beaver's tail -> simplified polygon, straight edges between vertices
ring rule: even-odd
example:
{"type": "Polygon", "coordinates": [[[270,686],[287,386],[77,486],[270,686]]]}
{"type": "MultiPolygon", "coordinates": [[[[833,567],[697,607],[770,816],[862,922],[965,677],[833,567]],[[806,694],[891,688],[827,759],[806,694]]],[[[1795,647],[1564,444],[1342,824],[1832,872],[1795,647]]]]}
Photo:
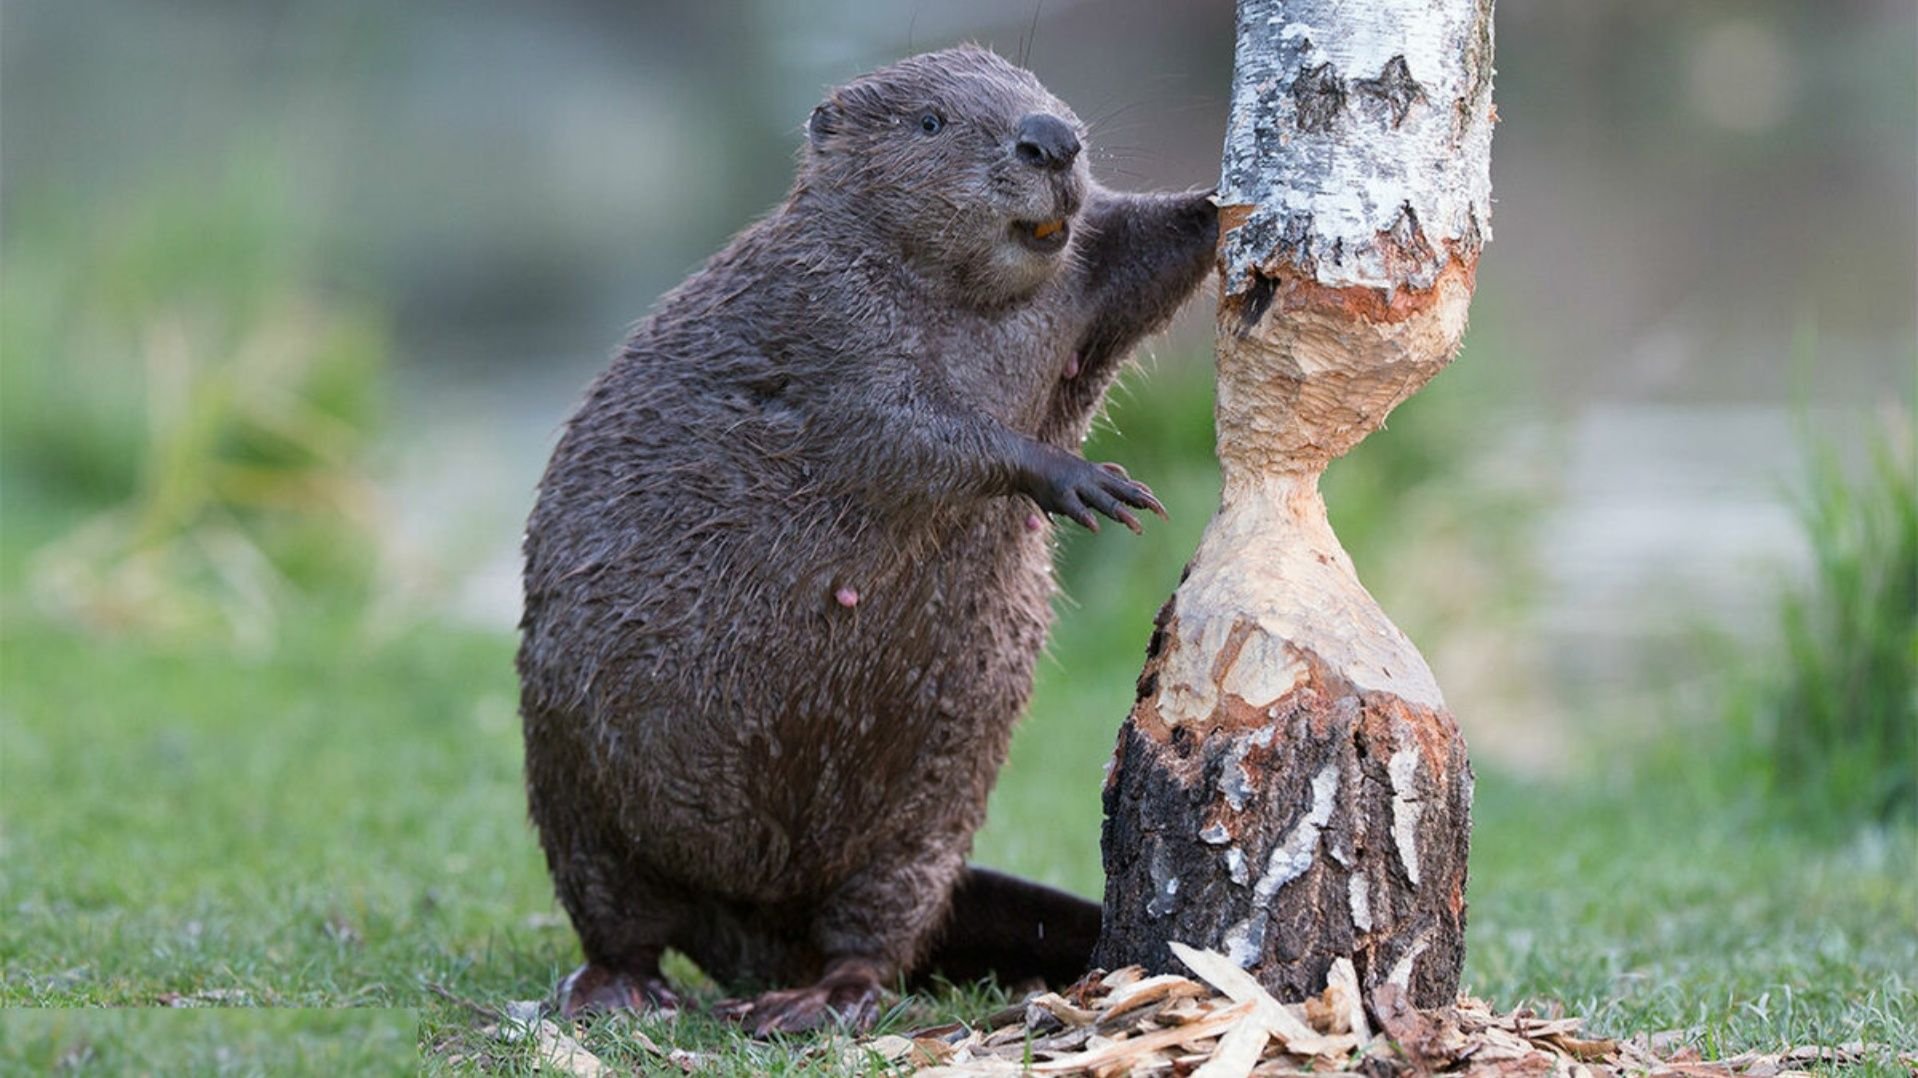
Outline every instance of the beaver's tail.
{"type": "Polygon", "coordinates": [[[1006,988],[1036,978],[1060,989],[1086,973],[1101,925],[1101,906],[1077,896],[991,870],[968,866],[954,890],[947,924],[911,979],[921,985],[938,976],[959,984],[992,975],[1006,988]]]}

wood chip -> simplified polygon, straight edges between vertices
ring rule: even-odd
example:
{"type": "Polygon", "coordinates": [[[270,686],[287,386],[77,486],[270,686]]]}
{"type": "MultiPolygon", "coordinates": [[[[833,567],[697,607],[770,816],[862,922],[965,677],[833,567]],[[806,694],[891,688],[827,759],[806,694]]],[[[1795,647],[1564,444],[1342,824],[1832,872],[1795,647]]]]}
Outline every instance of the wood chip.
{"type": "Polygon", "coordinates": [[[1064,1074],[1080,1070],[1090,1070],[1111,1063],[1134,1059],[1160,1049],[1222,1034],[1233,1025],[1254,1015],[1255,1003],[1246,1002],[1222,1009],[1205,1020],[1124,1040],[1113,1041],[1103,1047],[1075,1055],[1036,1064],[1032,1067],[1033,1073],[1064,1074]]]}
{"type": "Polygon", "coordinates": [[[1253,1021],[1247,1021],[1232,1026],[1220,1040],[1209,1061],[1193,1072],[1193,1078],[1247,1078],[1260,1060],[1269,1039],[1269,1032],[1263,1024],[1253,1021]]]}
{"type": "Polygon", "coordinates": [[[1042,1055],[1053,1057],[1085,1049],[1095,1032],[1089,1026],[1074,1030],[1070,1030],[1036,1042],[1032,1045],[1035,1056],[1042,1055]]]}
{"type": "Polygon", "coordinates": [[[859,1057],[930,1075],[1196,1075],[1202,1078],[1322,1075],[1329,1072],[1363,1072],[1371,1078],[1405,1078],[1445,1072],[1488,1078],[1780,1078],[1813,1066],[1847,1066],[1868,1060],[1874,1051],[1859,1043],[1747,1053],[1716,1061],[1701,1060],[1688,1031],[1668,1031],[1621,1040],[1587,1036],[1580,1021],[1550,1004],[1499,1012],[1483,1001],[1462,996],[1452,1007],[1415,1009],[1404,989],[1390,982],[1373,987],[1368,1005],[1350,960],[1334,962],[1322,993],[1297,1005],[1281,1004],[1253,976],[1220,954],[1174,943],[1171,950],[1199,980],[1172,975],[1146,976],[1136,967],[1089,975],[1061,994],[1035,994],[978,1029],[950,1025],[873,1039],[859,1057]]]}
{"type": "Polygon", "coordinates": [[[1585,1062],[1601,1061],[1615,1054],[1618,1048],[1618,1042],[1608,1039],[1587,1040],[1565,1033],[1559,1033],[1542,1040],[1559,1049],[1572,1058],[1585,1062]]]}
{"type": "Polygon", "coordinates": [[[1015,1024],[1006,1026],[987,1035],[983,1042],[984,1046],[991,1048],[1018,1043],[1023,1044],[1034,1037],[1034,1032],[1030,1027],[1015,1024]]]}
{"type": "Polygon", "coordinates": [[[1113,991],[1123,988],[1144,978],[1143,968],[1134,964],[1107,973],[1098,983],[1113,991]]]}
{"type": "Polygon", "coordinates": [[[1102,1018],[1111,1018],[1137,1008],[1178,996],[1198,997],[1209,994],[1203,987],[1187,978],[1172,974],[1164,974],[1134,982],[1114,992],[1108,997],[1102,1018]]]}
{"type": "Polygon", "coordinates": [[[1028,1023],[1030,1025],[1033,1007],[1042,1010],[1056,1018],[1066,1027],[1076,1027],[1094,1024],[1100,1017],[1098,1012],[1077,1007],[1067,1000],[1054,993],[1046,993],[1030,999],[1027,1004],[1028,1023]]]}
{"type": "Polygon", "coordinates": [[[1254,1005],[1253,1012],[1273,1036],[1281,1040],[1288,1051],[1311,1056],[1335,1054],[1341,1048],[1336,1039],[1322,1036],[1275,999],[1248,973],[1222,954],[1196,949],[1175,941],[1168,944],[1175,956],[1198,976],[1233,1000],[1254,1005]]]}
{"type": "Polygon", "coordinates": [[[886,1062],[900,1062],[913,1052],[915,1045],[914,1039],[897,1035],[885,1035],[872,1040],[859,1047],[863,1051],[873,1053],[886,1062]]]}
{"type": "MultiPolygon", "coordinates": [[[[1329,1005],[1342,1016],[1343,1032],[1351,1033],[1361,1045],[1371,1039],[1371,1033],[1365,1013],[1363,999],[1355,968],[1350,958],[1341,957],[1334,960],[1328,974],[1328,982],[1324,997],[1329,1005]]],[[[1335,1028],[1333,1032],[1342,1031],[1335,1028]]]]}
{"type": "Polygon", "coordinates": [[[582,1078],[600,1078],[611,1073],[600,1059],[581,1045],[551,1020],[542,1020],[537,1029],[537,1069],[549,1070],[582,1078]]]}

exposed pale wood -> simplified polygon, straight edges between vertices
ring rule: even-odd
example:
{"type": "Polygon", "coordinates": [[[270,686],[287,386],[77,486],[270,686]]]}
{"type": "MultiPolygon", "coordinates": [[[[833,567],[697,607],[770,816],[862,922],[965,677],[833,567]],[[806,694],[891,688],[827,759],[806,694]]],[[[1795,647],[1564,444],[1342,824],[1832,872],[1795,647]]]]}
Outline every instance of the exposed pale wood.
{"type": "Polygon", "coordinates": [[[1234,1026],[1221,1038],[1210,1059],[1192,1072],[1194,1078],[1245,1078],[1259,1061],[1271,1036],[1263,1024],[1247,1021],[1234,1026]]]}
{"type": "Polygon", "coordinates": [[[1127,1039],[1099,1049],[1034,1065],[1031,1070],[1035,1073],[1070,1073],[1096,1068],[1108,1063],[1123,1061],[1160,1049],[1220,1036],[1234,1025],[1245,1020],[1254,1010],[1253,1004],[1247,1003],[1224,1008],[1200,1021],[1127,1039]]]}
{"type": "Polygon", "coordinates": [[[1253,1004],[1252,1018],[1283,1042],[1288,1051],[1304,1055],[1331,1054],[1351,1045],[1336,1038],[1322,1036],[1278,1002],[1252,977],[1224,956],[1215,952],[1189,947],[1175,941],[1168,946],[1179,960],[1208,983],[1234,1001],[1253,1004]]]}

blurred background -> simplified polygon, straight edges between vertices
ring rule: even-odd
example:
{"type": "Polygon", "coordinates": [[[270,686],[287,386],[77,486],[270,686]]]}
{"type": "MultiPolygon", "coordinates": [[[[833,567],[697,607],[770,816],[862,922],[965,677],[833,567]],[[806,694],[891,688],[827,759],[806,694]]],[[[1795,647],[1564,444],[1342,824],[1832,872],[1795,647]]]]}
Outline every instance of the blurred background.
{"type": "MultiPolygon", "coordinates": [[[[1231,3],[1047,0],[512,4],[499,0],[5,0],[0,9],[0,477],[9,829],[16,854],[97,829],[98,813],[53,807],[33,790],[112,800],[210,756],[241,786],[276,784],[347,729],[430,772],[420,734],[474,739],[472,766],[447,779],[486,826],[463,839],[435,830],[432,862],[485,860],[465,843],[512,845],[488,885],[543,903],[543,880],[518,814],[510,645],[518,604],[516,540],[547,452],[580,391],[651,302],[785,192],[805,115],[831,84],[909,52],[976,39],[1026,63],[1091,125],[1094,172],[1111,187],[1190,188],[1216,179],[1231,64],[1231,3]],[[396,687],[357,719],[328,695],[347,683],[396,687]]],[[[1685,5],[1526,0],[1499,9],[1494,229],[1458,362],[1327,477],[1331,514],[1369,587],[1428,655],[1485,773],[1525,789],[1679,776],[1727,812],[1876,825],[1909,814],[1918,795],[1912,408],[1918,353],[1918,12],[1908,0],[1696,0],[1685,5]]],[[[1090,454],[1122,462],[1166,498],[1173,524],[1060,538],[1068,602],[979,851],[981,858],[1096,894],[1098,785],[1150,625],[1212,509],[1210,299],[1199,300],[1124,383],[1090,454]]],[[[11,887],[49,902],[73,877],[15,859],[11,887]]],[[[205,774],[165,796],[201,797],[205,774]]]]}

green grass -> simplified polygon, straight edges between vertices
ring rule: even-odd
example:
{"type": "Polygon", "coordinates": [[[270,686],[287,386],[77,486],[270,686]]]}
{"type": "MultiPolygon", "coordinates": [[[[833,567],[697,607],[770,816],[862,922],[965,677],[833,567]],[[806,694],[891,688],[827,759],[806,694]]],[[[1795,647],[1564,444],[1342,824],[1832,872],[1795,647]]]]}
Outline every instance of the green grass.
{"type": "Polygon", "coordinates": [[[1810,582],[1786,595],[1779,611],[1787,663],[1752,673],[1752,690],[1735,700],[1732,726],[1769,751],[1761,770],[1776,799],[1808,816],[1918,819],[1918,468],[1907,429],[1874,439],[1868,464],[1859,477],[1849,476],[1829,449],[1813,455],[1812,482],[1800,500],[1800,521],[1814,556],[1810,582]]]}
{"type": "MultiPolygon", "coordinates": [[[[426,629],[375,642],[359,630],[316,621],[276,659],[242,664],[223,654],[74,635],[13,608],[0,635],[0,784],[6,799],[0,931],[0,1003],[11,1007],[150,1006],[173,994],[268,1007],[419,1007],[421,1042],[437,1054],[530,1069],[530,1047],[486,1040],[463,999],[485,1007],[542,996],[577,958],[522,815],[509,639],[426,629]]],[[[1688,1028],[1712,1051],[1849,1040],[1918,1046],[1916,837],[1910,829],[1874,830],[1839,845],[1699,814],[1684,790],[1530,787],[1490,774],[1481,782],[1472,881],[1470,987],[1504,1005],[1555,998],[1609,1030],[1688,1028]]],[[[1095,894],[1098,771],[1127,692],[1113,692],[1100,626],[1068,616],[1034,716],[1021,732],[978,857],[1095,894]]],[[[801,1063],[803,1047],[745,1045],[713,1023],[690,1018],[675,1028],[637,1027],[698,1050],[720,1050],[741,1074],[801,1063]]],[[[1001,997],[979,990],[911,1004],[894,1025],[987,1013],[1001,997]]],[[[644,1054],[622,1022],[592,1028],[587,1045],[637,1066],[644,1054]]],[[[182,1034],[184,1052],[211,1041],[182,1034]]]]}
{"type": "Polygon", "coordinates": [[[360,1076],[412,1075],[420,1069],[414,1012],[394,1009],[219,1009],[145,1010],[0,1010],[0,1075],[34,1075],[54,1073],[107,1076],[136,1074],[360,1076]]]}
{"type": "MultiPolygon", "coordinates": [[[[1609,789],[1527,785],[1493,777],[1481,782],[1476,803],[1466,988],[1505,1005],[1554,999],[1607,1034],[1683,1028],[1710,1054],[1797,1044],[1833,1044],[1856,1040],[1910,1050],[1918,1046],[1918,836],[1910,827],[1865,830],[1838,844],[1797,830],[1715,817],[1682,787],[1659,789],[1636,783],[1609,789]]],[[[1884,1058],[1883,1073],[1906,1073],[1884,1058]]]]}

